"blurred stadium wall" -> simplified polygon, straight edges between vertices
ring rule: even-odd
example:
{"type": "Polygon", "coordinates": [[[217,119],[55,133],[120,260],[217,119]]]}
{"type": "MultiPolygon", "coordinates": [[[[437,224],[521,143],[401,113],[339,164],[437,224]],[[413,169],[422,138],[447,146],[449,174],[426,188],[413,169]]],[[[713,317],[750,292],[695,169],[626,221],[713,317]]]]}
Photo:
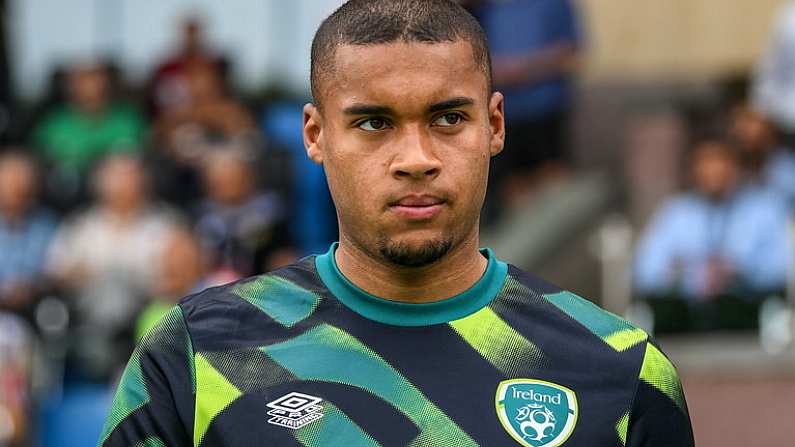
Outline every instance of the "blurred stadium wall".
{"type": "Polygon", "coordinates": [[[588,53],[587,78],[591,80],[611,79],[716,77],[728,71],[746,68],[753,64],[766,42],[777,10],[788,1],[782,0],[640,0],[631,1],[580,0],[589,39],[588,53]]]}

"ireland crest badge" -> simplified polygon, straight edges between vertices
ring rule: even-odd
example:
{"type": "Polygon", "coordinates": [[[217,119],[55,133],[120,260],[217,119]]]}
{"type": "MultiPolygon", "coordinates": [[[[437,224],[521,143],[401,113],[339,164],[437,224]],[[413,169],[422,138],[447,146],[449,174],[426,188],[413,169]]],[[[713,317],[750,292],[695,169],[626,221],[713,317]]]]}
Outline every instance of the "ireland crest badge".
{"type": "Polygon", "coordinates": [[[562,445],[572,433],[577,421],[578,407],[575,393],[568,388],[549,382],[530,379],[515,379],[501,382],[497,389],[495,400],[497,415],[504,429],[520,444],[526,447],[557,447],[562,445]]]}

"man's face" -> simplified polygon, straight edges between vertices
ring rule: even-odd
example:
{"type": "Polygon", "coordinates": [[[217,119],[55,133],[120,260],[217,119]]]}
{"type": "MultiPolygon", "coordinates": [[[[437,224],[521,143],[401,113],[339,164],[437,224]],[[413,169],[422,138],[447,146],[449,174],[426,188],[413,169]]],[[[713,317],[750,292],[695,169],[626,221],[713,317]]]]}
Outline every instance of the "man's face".
{"type": "Polygon", "coordinates": [[[7,215],[7,217],[17,217],[21,215],[29,208],[33,201],[35,192],[35,172],[33,166],[26,160],[14,158],[10,158],[0,163],[0,213],[7,215]]]}
{"type": "Polygon", "coordinates": [[[136,160],[120,157],[106,161],[97,174],[98,178],[99,197],[103,205],[115,212],[124,213],[134,210],[143,205],[146,199],[145,177],[142,166],[136,160]]]}
{"type": "Polygon", "coordinates": [[[322,80],[322,112],[311,105],[305,107],[304,136],[310,159],[323,164],[337,209],[342,238],[366,253],[399,265],[418,266],[432,263],[463,241],[477,238],[479,215],[484,199],[490,157],[501,151],[504,137],[503,103],[501,93],[489,94],[485,75],[474,59],[472,49],[467,41],[447,43],[395,43],[372,45],[344,45],[337,48],[333,73],[322,80]]]}
{"type": "Polygon", "coordinates": [[[719,142],[709,142],[695,148],[694,159],[692,168],[695,185],[700,192],[710,198],[719,199],[726,197],[735,188],[738,172],[737,163],[729,153],[730,149],[723,147],[719,142]]]}
{"type": "Polygon", "coordinates": [[[245,202],[251,195],[253,186],[251,182],[253,174],[246,163],[233,155],[218,153],[209,156],[204,166],[203,175],[204,185],[208,196],[213,200],[225,206],[237,206],[245,202]]]}
{"type": "Polygon", "coordinates": [[[72,100],[81,110],[90,113],[101,111],[108,99],[109,80],[107,74],[102,68],[94,67],[79,67],[70,75],[69,82],[69,88],[72,100]]]}

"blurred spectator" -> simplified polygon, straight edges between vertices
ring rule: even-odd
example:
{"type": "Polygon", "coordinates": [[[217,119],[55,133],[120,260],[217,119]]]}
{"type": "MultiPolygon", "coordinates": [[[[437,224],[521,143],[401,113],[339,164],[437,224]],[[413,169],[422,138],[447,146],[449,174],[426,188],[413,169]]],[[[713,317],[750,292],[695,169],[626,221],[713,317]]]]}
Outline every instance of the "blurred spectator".
{"type": "Polygon", "coordinates": [[[773,121],[784,131],[790,135],[795,133],[795,55],[795,10],[795,2],[790,1],[779,11],[768,47],[756,68],[753,90],[753,98],[754,106],[773,121]]]}
{"type": "Polygon", "coordinates": [[[24,445],[29,435],[31,402],[31,378],[33,334],[28,325],[19,315],[30,317],[34,299],[42,287],[42,275],[46,252],[55,228],[55,221],[51,215],[36,205],[36,169],[33,161],[24,152],[5,152],[0,155],[0,446],[13,446],[24,445]]]}
{"type": "Polygon", "coordinates": [[[116,154],[105,160],[100,166],[94,178],[97,201],[90,209],[73,217],[59,229],[50,254],[48,269],[74,300],[78,322],[78,339],[80,355],[86,355],[89,367],[99,374],[108,373],[117,361],[128,355],[127,350],[113,351],[113,337],[130,328],[132,319],[151,295],[158,270],[159,251],[174,222],[174,216],[150,204],[147,194],[147,179],[141,162],[132,155],[116,154]]]}
{"type": "Polygon", "coordinates": [[[109,153],[123,151],[138,151],[145,135],[146,125],[141,115],[130,105],[115,99],[111,93],[109,72],[105,66],[94,64],[77,65],[67,75],[68,102],[53,107],[33,129],[33,140],[48,165],[47,184],[45,193],[64,209],[73,206],[85,195],[84,177],[92,165],[109,153]]]}
{"type": "Polygon", "coordinates": [[[160,252],[159,269],[156,281],[154,298],[141,313],[137,320],[135,330],[135,337],[138,342],[160,318],[183,297],[191,293],[197,292],[215,284],[209,284],[206,275],[206,264],[198,241],[188,229],[182,228],[175,228],[166,238],[160,252]]]}
{"type": "Polygon", "coordinates": [[[8,152],[0,155],[0,310],[4,309],[23,313],[30,308],[33,299],[41,287],[46,255],[56,224],[52,214],[36,205],[37,173],[33,160],[21,152],[8,152]]]}
{"type": "Polygon", "coordinates": [[[789,258],[787,230],[790,218],[787,204],[781,196],[756,184],[741,185],[738,158],[728,142],[713,138],[696,143],[690,163],[693,189],[670,199],[658,210],[640,240],[635,261],[635,284],[639,293],[646,296],[678,296],[693,300],[704,300],[728,294],[743,297],[783,290],[789,258]]]}
{"type": "Polygon", "coordinates": [[[184,104],[171,108],[160,115],[155,123],[155,138],[161,153],[157,154],[160,159],[159,168],[165,184],[160,186],[165,196],[176,203],[189,203],[199,198],[201,191],[199,173],[203,156],[208,152],[231,141],[252,145],[258,144],[260,137],[253,118],[245,107],[227,94],[227,89],[217,71],[212,66],[196,65],[185,70],[184,74],[190,98],[184,104]]]}
{"type": "Polygon", "coordinates": [[[213,270],[229,269],[241,276],[251,275],[276,268],[292,261],[295,257],[287,230],[283,200],[274,192],[259,192],[255,183],[256,176],[250,150],[234,147],[212,151],[206,156],[203,166],[203,176],[207,199],[200,205],[196,228],[203,247],[215,256],[211,261],[213,270]]]}
{"type": "Polygon", "coordinates": [[[162,146],[171,151],[179,159],[190,162],[198,159],[203,148],[214,141],[233,139],[255,133],[255,122],[245,107],[229,96],[218,72],[211,66],[198,65],[186,70],[184,74],[189,95],[188,100],[183,104],[169,110],[160,116],[156,123],[156,134],[162,146]]]}
{"type": "Polygon", "coordinates": [[[186,106],[191,102],[190,71],[197,68],[205,68],[222,71],[224,66],[222,59],[211,52],[204,42],[203,25],[198,17],[187,17],[181,25],[181,41],[177,51],[159,64],[152,75],[149,84],[150,104],[153,116],[157,116],[162,112],[172,109],[186,106]]]}
{"type": "Polygon", "coordinates": [[[489,40],[493,61],[493,74],[495,87],[509,98],[505,105],[507,125],[506,147],[502,156],[496,159],[498,173],[493,177],[500,180],[498,193],[510,200],[518,198],[538,181],[564,172],[569,163],[567,136],[569,129],[569,117],[572,105],[572,77],[576,71],[582,40],[579,24],[571,0],[484,0],[473,3],[473,10],[480,19],[489,40]]]}
{"type": "Polygon", "coordinates": [[[19,318],[13,315],[0,312],[0,446],[24,446],[29,434],[30,423],[31,397],[32,347],[32,334],[27,325],[19,318]]]}
{"type": "Polygon", "coordinates": [[[785,196],[791,205],[795,205],[795,152],[782,143],[782,135],[780,129],[771,121],[752,108],[749,103],[740,103],[732,106],[730,121],[730,129],[732,136],[740,145],[743,150],[750,172],[754,179],[780,193],[785,196]]]}

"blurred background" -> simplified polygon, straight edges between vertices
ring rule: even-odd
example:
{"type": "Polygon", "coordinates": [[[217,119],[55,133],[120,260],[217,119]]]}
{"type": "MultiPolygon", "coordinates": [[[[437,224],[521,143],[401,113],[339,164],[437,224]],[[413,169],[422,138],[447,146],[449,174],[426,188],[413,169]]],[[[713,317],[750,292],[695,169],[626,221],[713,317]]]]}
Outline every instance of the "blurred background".
{"type": "MultiPolygon", "coordinates": [[[[137,339],[179,298],[194,291],[273,269],[308,254],[323,252],[336,237],[336,219],[321,169],[306,160],[301,135],[302,105],[308,101],[309,45],[318,23],[340,4],[341,0],[68,0],[0,0],[0,446],[95,446],[119,374],[137,339]]],[[[795,2],[780,0],[636,0],[628,3],[591,0],[473,0],[463,2],[482,23],[491,43],[496,87],[507,95],[508,138],[505,152],[495,159],[483,219],[483,245],[491,246],[502,258],[590,299],[653,332],[679,369],[687,394],[698,446],[785,447],[795,438],[795,350],[792,346],[795,289],[795,2]]]]}

